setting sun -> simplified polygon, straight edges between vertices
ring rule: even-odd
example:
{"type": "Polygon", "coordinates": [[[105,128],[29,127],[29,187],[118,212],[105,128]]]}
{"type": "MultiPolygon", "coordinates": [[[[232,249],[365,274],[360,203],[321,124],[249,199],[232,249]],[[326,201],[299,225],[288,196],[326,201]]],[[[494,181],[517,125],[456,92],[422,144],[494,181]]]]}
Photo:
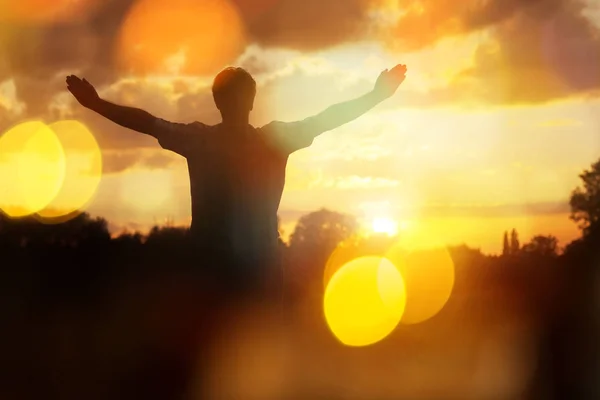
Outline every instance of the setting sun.
{"type": "Polygon", "coordinates": [[[398,232],[399,226],[397,222],[392,219],[388,218],[375,218],[372,222],[371,229],[376,233],[382,234],[386,234],[390,236],[395,236],[398,232]]]}

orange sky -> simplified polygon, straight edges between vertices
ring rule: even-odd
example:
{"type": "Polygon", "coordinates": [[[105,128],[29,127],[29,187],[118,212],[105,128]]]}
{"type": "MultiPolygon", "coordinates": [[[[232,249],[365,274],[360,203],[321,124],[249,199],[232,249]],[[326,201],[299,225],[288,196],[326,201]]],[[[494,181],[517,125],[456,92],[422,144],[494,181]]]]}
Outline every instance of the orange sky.
{"type": "Polygon", "coordinates": [[[259,92],[251,122],[257,126],[275,119],[287,121],[307,117],[333,104],[368,92],[380,71],[400,62],[409,66],[408,78],[395,96],[358,120],[318,138],[312,147],[292,155],[280,212],[286,237],[299,216],[323,207],[354,214],[368,224],[375,218],[389,218],[405,225],[421,224],[449,243],[465,243],[491,253],[500,251],[503,231],[517,228],[523,242],[535,234],[555,234],[563,245],[578,235],[577,227],[568,218],[568,197],[578,183],[578,174],[600,157],[600,100],[600,46],[598,2],[563,0],[540,4],[514,0],[438,2],[431,0],[349,0],[343,4],[326,0],[250,0],[194,2],[190,0],[81,1],[75,9],[32,0],[22,0],[19,10],[0,0],[3,22],[0,38],[4,58],[0,65],[0,121],[2,132],[25,120],[39,119],[48,123],[71,118],[82,122],[91,130],[102,150],[104,170],[99,188],[87,211],[108,218],[114,229],[142,229],[169,220],[181,225],[189,222],[189,187],[184,159],[160,148],[153,139],[112,125],[74,103],[64,89],[64,76],[70,72],[88,77],[108,100],[142,108],[172,121],[216,123],[220,120],[209,91],[213,74],[227,65],[242,65],[256,77],[259,92]]]}

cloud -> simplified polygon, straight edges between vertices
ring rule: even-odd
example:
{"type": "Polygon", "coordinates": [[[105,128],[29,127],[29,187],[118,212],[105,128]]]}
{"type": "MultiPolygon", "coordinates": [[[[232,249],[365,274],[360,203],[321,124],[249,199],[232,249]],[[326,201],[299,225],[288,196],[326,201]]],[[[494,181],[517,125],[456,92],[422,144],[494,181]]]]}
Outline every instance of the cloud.
{"type": "Polygon", "coordinates": [[[181,157],[173,153],[161,149],[157,150],[137,150],[104,151],[103,156],[103,174],[114,174],[123,172],[131,168],[136,167],[148,169],[163,169],[171,166],[181,161],[181,157]]]}
{"type": "Polygon", "coordinates": [[[534,7],[551,7],[561,0],[461,0],[441,2],[437,0],[400,0],[388,2],[388,14],[396,14],[396,18],[386,24],[382,24],[380,32],[392,48],[408,51],[416,51],[430,46],[447,37],[462,35],[501,23],[521,13],[528,13],[534,7]]]}
{"type": "Polygon", "coordinates": [[[502,8],[493,1],[486,2],[486,7],[459,20],[461,29],[468,30],[495,24],[487,36],[480,44],[473,57],[473,64],[457,73],[447,86],[429,90],[424,99],[431,104],[495,105],[543,103],[554,100],[579,96],[597,96],[600,91],[600,30],[582,12],[584,4],[575,0],[531,0],[518,3],[511,1],[502,3],[502,8]]]}
{"type": "MultiPolygon", "coordinates": [[[[118,73],[113,67],[112,58],[113,39],[126,12],[133,0],[113,0],[104,2],[95,12],[57,23],[48,23],[37,25],[15,21],[4,21],[0,35],[0,50],[3,56],[0,66],[0,81],[13,80],[16,87],[16,95],[26,106],[26,114],[22,118],[51,119],[48,108],[53,99],[65,88],[64,77],[71,73],[77,73],[87,77],[91,81],[99,85],[107,84],[116,80],[118,73]]],[[[0,130],[6,129],[6,124],[1,122],[0,130]]]]}
{"type": "Polygon", "coordinates": [[[365,176],[351,175],[353,176],[339,177],[326,181],[321,184],[326,187],[332,187],[343,190],[348,189],[369,189],[382,188],[397,187],[401,184],[398,181],[380,177],[365,176]]]}
{"type": "MultiPolygon", "coordinates": [[[[529,217],[547,215],[565,215],[565,219],[570,210],[567,203],[553,202],[538,202],[534,203],[510,203],[494,205],[490,204],[463,203],[449,204],[432,204],[421,206],[418,214],[420,218],[500,218],[521,217],[525,216],[529,217]]],[[[278,213],[282,221],[288,223],[292,221],[296,221],[305,215],[318,209],[305,210],[284,208],[278,213]]],[[[361,212],[356,211],[347,211],[358,217],[361,212]]]]}
{"type": "MultiPolygon", "coordinates": [[[[487,37],[474,56],[472,65],[460,71],[449,84],[423,92],[409,90],[383,107],[470,104],[506,104],[539,102],[600,91],[600,40],[597,27],[581,13],[585,5],[577,0],[461,0],[453,2],[441,2],[433,0],[304,0],[231,0],[238,6],[251,43],[236,61],[257,76],[259,95],[274,98],[262,108],[266,117],[297,118],[344,98],[360,94],[372,86],[372,81],[348,75],[331,80],[335,72],[327,65],[300,60],[296,66],[289,62],[295,51],[315,51],[373,38],[382,39],[394,52],[427,48],[447,37],[482,31],[487,37]],[[315,100],[313,87],[323,88],[333,82],[342,96],[334,90],[322,90],[315,100]],[[279,104],[285,104],[285,109],[279,110],[279,104]],[[290,101],[290,92],[297,95],[290,101]]],[[[111,0],[101,3],[94,12],[73,20],[34,26],[5,22],[0,34],[0,50],[5,55],[0,62],[0,82],[14,81],[15,97],[24,105],[21,119],[39,118],[50,122],[69,113],[89,125],[98,136],[103,149],[155,146],[154,141],[128,131],[76,107],[55,107],[55,99],[64,92],[64,76],[70,73],[80,74],[100,88],[112,88],[111,99],[149,110],[164,118],[186,122],[196,120],[212,123],[219,119],[210,91],[211,77],[198,77],[196,85],[174,77],[167,84],[132,79],[116,66],[115,52],[121,25],[135,0],[111,0]]],[[[0,131],[4,130],[15,121],[0,106],[0,131]]],[[[257,114],[261,112],[261,102],[258,98],[257,114]]]]}
{"type": "Polygon", "coordinates": [[[568,214],[569,210],[568,203],[550,202],[539,202],[537,203],[509,204],[492,205],[486,204],[461,204],[431,205],[423,207],[421,211],[423,217],[460,217],[483,218],[514,217],[523,216],[568,214]]]}
{"type": "MultiPolygon", "coordinates": [[[[374,3],[382,3],[378,0],[306,0],[302,1],[292,0],[281,0],[273,2],[260,17],[249,20],[248,30],[254,40],[259,44],[270,47],[280,47],[306,51],[317,50],[357,40],[361,40],[368,31],[369,26],[368,11],[372,9],[374,3]]],[[[237,0],[240,5],[249,1],[237,0]]],[[[248,9],[242,6],[242,10],[248,9]]]]}
{"type": "MultiPolygon", "coordinates": [[[[65,21],[35,25],[6,21],[0,33],[0,49],[4,56],[0,64],[0,81],[14,79],[19,97],[27,104],[28,116],[34,118],[44,116],[49,102],[56,94],[64,89],[64,76],[69,73],[81,74],[98,86],[112,84],[125,76],[125,71],[119,69],[115,55],[121,26],[135,0],[110,0],[103,2],[91,13],[65,21]]],[[[330,1],[311,0],[302,2],[291,0],[235,0],[250,34],[255,42],[271,46],[299,49],[319,49],[339,44],[359,36],[370,0],[330,1]]],[[[244,64],[256,74],[269,69],[269,65],[251,56],[244,64]]]]}

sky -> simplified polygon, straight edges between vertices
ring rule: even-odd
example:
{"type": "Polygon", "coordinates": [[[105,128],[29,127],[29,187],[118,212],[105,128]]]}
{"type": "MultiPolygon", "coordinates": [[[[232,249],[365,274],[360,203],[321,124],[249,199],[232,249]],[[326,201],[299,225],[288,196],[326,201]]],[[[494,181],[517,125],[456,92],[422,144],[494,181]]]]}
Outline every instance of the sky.
{"type": "Polygon", "coordinates": [[[450,245],[464,243],[492,254],[501,251],[503,231],[517,228],[524,243],[536,234],[554,234],[563,246],[580,234],[576,226],[568,217],[570,192],[579,185],[578,175],[600,157],[600,0],[557,0],[437,0],[206,0],[56,0],[0,0],[0,133],[25,121],[40,120],[47,124],[73,119],[84,124],[101,148],[103,173],[87,211],[109,219],[111,231],[146,230],[154,224],[186,225],[190,222],[189,184],[185,159],[160,147],[154,139],[117,126],[78,105],[66,90],[64,77],[72,73],[87,78],[107,100],[144,109],[161,118],[179,122],[219,123],[210,88],[214,74],[230,64],[246,68],[257,79],[258,91],[251,122],[256,127],[274,120],[291,121],[314,115],[333,104],[368,93],[381,71],[399,63],[408,65],[407,78],[396,94],[357,120],[317,138],[312,146],[289,157],[287,181],[280,208],[284,238],[291,234],[298,217],[322,208],[354,214],[367,226],[375,219],[394,220],[402,230],[418,224],[450,245]]]}

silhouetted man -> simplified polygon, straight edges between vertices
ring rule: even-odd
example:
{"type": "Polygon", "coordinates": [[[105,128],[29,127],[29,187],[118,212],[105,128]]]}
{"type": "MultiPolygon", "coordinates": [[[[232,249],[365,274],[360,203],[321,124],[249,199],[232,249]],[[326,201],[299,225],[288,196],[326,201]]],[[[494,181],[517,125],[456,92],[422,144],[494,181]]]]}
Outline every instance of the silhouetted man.
{"type": "Polygon", "coordinates": [[[282,288],[265,286],[269,281],[277,281],[279,239],[277,213],[284,186],[286,165],[289,155],[298,150],[310,146],[316,136],[353,120],[394,94],[405,78],[406,66],[400,65],[381,73],[372,91],[354,100],[334,105],[319,114],[301,121],[285,123],[277,120],[257,129],[249,124],[249,115],[253,108],[256,91],[255,80],[242,68],[227,68],[216,76],[212,89],[215,103],[222,116],[222,122],[213,126],[195,122],[185,124],[165,121],[139,109],[114,104],[100,98],[91,84],[75,76],[67,76],[68,89],[83,106],[94,111],[120,125],[155,137],[163,148],[174,151],[187,159],[191,186],[192,208],[192,222],[190,230],[199,267],[210,272],[216,283],[216,292],[208,290],[208,299],[198,301],[199,313],[203,315],[201,325],[193,329],[193,342],[183,352],[175,351],[173,365],[163,359],[159,373],[167,383],[155,382],[147,387],[156,392],[161,383],[178,391],[183,389],[194,368],[199,368],[197,379],[209,377],[210,356],[195,356],[211,349],[214,339],[219,336],[222,314],[228,315],[227,304],[258,295],[260,299],[277,293],[282,288]],[[164,368],[176,370],[171,380],[165,377],[164,368]]]}
{"type": "Polygon", "coordinates": [[[356,99],[334,105],[314,116],[295,122],[274,121],[258,129],[249,124],[249,115],[252,110],[256,93],[256,82],[243,68],[227,68],[216,76],[212,89],[214,101],[222,116],[222,122],[211,126],[200,122],[184,123],[169,122],[140,109],[117,105],[100,98],[92,85],[85,80],[72,75],[66,79],[69,90],[82,105],[122,126],[155,137],[163,148],[176,152],[187,159],[191,185],[192,213],[191,234],[196,240],[199,254],[211,254],[209,263],[226,273],[227,281],[242,283],[247,286],[254,286],[264,279],[264,274],[276,261],[279,243],[277,213],[284,186],[286,165],[289,155],[298,150],[310,146],[317,136],[353,120],[394,94],[405,78],[406,68],[403,64],[383,71],[378,78],[372,91],[356,99]]]}

